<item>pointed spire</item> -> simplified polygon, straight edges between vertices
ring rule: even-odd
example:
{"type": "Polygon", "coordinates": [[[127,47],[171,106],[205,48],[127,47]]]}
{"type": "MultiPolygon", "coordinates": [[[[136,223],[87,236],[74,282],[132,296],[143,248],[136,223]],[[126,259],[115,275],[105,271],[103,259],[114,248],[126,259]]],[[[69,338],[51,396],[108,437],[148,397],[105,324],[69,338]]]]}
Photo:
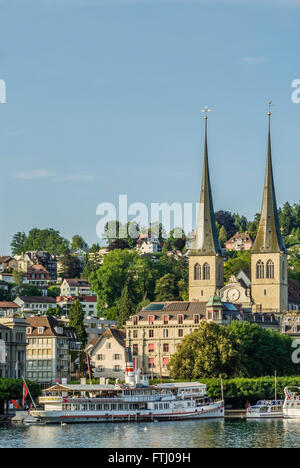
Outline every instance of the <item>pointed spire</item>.
{"type": "Polygon", "coordinates": [[[201,255],[205,256],[214,255],[221,255],[221,249],[216,229],[214,212],[210,180],[208,160],[207,129],[207,112],[210,111],[206,108],[204,109],[205,115],[205,132],[204,155],[203,174],[199,209],[198,216],[195,239],[193,241],[191,246],[190,255],[201,255]]]}
{"type": "Polygon", "coordinates": [[[270,127],[271,117],[271,113],[269,108],[268,116],[269,120],[268,139],[267,158],[265,178],[264,189],[261,212],[261,216],[257,234],[252,251],[254,253],[270,253],[287,252],[281,235],[278,215],[275,191],[274,185],[271,150],[271,132],[270,127]]]}

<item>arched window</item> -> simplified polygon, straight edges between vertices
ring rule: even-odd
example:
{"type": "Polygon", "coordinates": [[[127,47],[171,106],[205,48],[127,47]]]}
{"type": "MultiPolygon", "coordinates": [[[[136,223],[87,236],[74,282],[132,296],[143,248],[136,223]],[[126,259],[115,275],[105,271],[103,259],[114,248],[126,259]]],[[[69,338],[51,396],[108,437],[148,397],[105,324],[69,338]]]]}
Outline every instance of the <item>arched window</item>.
{"type": "Polygon", "coordinates": [[[208,263],[205,263],[203,266],[203,280],[209,280],[210,278],[210,267],[208,263]]]}
{"type": "Polygon", "coordinates": [[[256,278],[260,279],[264,278],[264,263],[260,260],[259,260],[256,265],[256,278]]]}
{"type": "Polygon", "coordinates": [[[201,280],[201,267],[197,262],[194,267],[194,280],[201,280]]]}
{"type": "Polygon", "coordinates": [[[274,278],[274,262],[270,259],[269,259],[266,264],[266,278],[274,278]]]}

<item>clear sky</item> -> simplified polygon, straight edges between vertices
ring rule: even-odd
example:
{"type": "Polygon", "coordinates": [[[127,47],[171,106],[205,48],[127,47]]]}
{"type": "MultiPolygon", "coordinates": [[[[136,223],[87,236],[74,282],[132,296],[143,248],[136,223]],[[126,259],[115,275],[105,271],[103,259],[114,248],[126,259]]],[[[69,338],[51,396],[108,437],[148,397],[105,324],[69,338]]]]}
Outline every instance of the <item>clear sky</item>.
{"type": "Polygon", "coordinates": [[[215,210],[224,209],[251,217],[260,210],[264,175],[267,138],[267,102],[273,99],[272,134],[274,172],[278,204],[299,201],[300,104],[291,103],[292,81],[300,77],[299,47],[300,15],[300,0],[13,0],[0,0],[0,79],[5,80],[7,88],[7,104],[0,104],[1,217],[0,230],[0,254],[8,253],[12,235],[18,231],[27,231],[33,227],[52,227],[68,238],[79,233],[91,244],[98,241],[96,234],[96,206],[102,202],[116,202],[119,194],[128,194],[128,202],[198,202],[200,189],[203,147],[203,119],[200,111],[206,104],[214,111],[209,114],[209,155],[215,210]]]}

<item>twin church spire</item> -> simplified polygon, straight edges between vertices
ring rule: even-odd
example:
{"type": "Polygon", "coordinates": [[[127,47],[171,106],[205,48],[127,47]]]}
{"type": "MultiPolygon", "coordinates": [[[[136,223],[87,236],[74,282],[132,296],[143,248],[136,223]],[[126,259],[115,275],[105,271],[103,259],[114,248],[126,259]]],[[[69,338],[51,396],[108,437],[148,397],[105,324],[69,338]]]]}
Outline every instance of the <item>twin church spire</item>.
{"type": "MultiPolygon", "coordinates": [[[[251,298],[253,306],[259,311],[267,310],[286,310],[288,302],[287,283],[287,271],[286,250],[280,231],[273,175],[271,148],[270,111],[269,113],[269,124],[267,158],[264,189],[260,221],[257,236],[251,254],[251,298]],[[266,267],[266,274],[257,274],[257,264],[266,267]]],[[[207,108],[205,108],[205,125],[204,156],[202,184],[197,224],[194,240],[192,241],[189,253],[189,301],[206,301],[224,286],[224,260],[218,237],[215,221],[208,160],[207,127],[207,108]]]]}
{"type": "Polygon", "coordinates": [[[221,249],[216,228],[213,203],[210,178],[209,170],[208,155],[207,132],[207,115],[205,115],[205,130],[204,153],[203,173],[198,216],[195,238],[191,246],[191,250],[190,254],[207,256],[214,255],[221,255],[221,249]]]}
{"type": "Polygon", "coordinates": [[[268,112],[269,120],[268,140],[267,153],[267,159],[265,177],[263,197],[261,211],[261,216],[257,234],[252,251],[254,253],[272,253],[287,252],[281,235],[278,215],[275,191],[273,175],[271,145],[271,132],[270,128],[271,112],[268,112]]]}

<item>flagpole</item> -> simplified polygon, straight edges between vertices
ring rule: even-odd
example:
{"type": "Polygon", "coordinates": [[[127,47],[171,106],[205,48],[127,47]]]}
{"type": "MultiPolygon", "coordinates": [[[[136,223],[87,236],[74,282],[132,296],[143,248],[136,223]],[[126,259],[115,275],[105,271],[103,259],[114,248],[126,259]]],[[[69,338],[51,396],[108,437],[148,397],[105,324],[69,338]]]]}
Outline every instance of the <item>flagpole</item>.
{"type": "Polygon", "coordinates": [[[22,376],[23,381],[26,387],[32,402],[34,407],[36,408],[36,406],[31,394],[31,393],[26,383],[24,376],[22,376]]]}

